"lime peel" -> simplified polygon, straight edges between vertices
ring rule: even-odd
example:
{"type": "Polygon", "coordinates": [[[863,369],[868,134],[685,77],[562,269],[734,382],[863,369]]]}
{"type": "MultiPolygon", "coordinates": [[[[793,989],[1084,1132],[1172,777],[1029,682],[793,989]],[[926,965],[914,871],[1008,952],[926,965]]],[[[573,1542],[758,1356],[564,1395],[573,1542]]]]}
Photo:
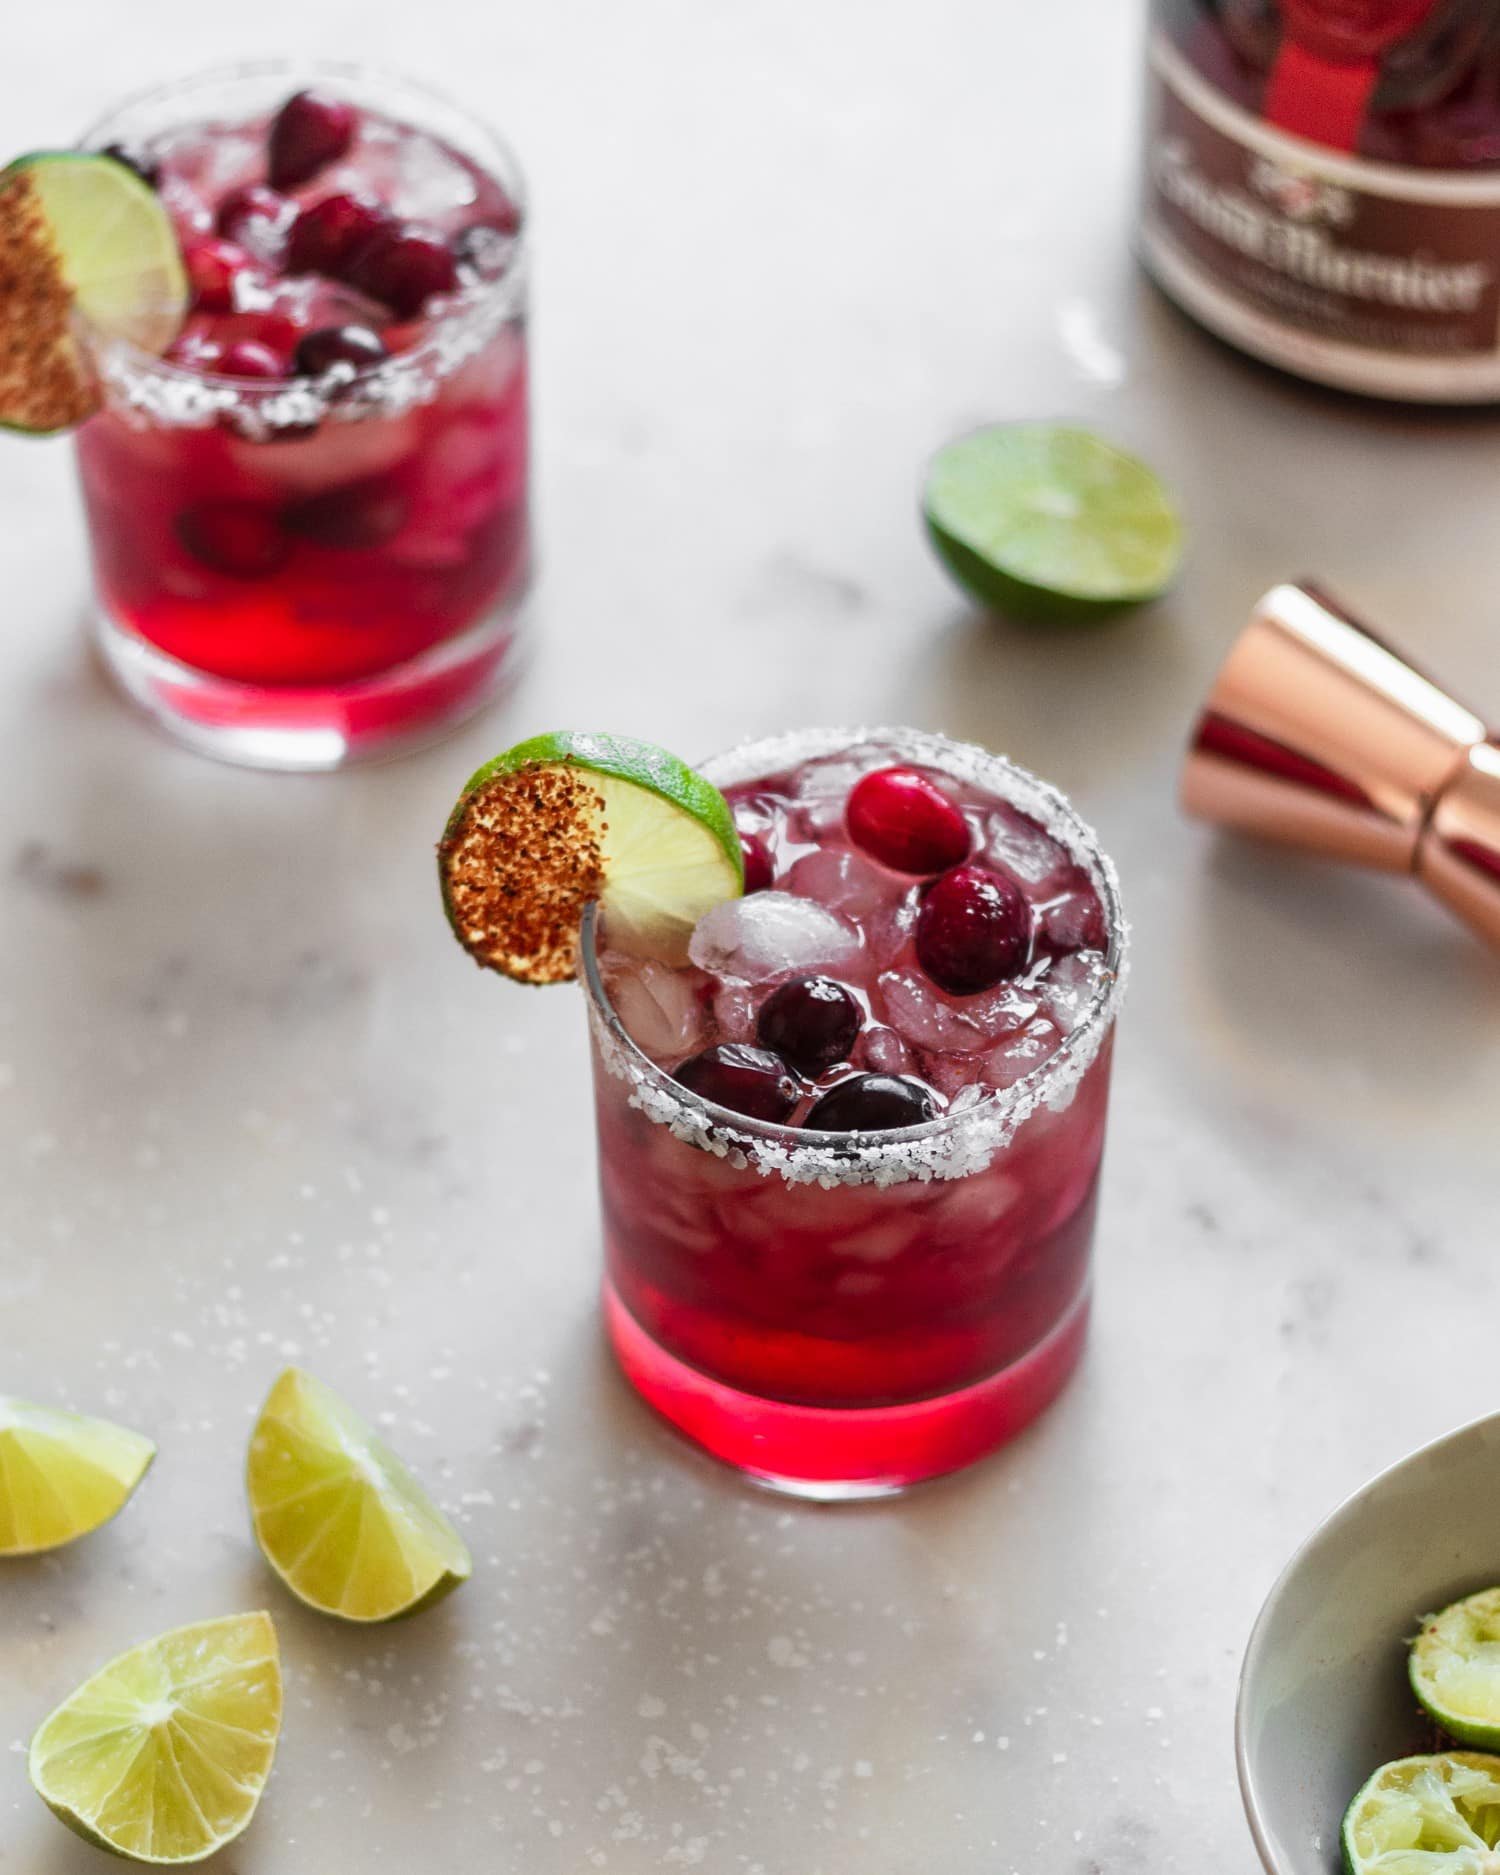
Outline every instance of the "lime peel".
{"type": "Polygon", "coordinates": [[[105,1420],[36,1405],[0,1395],[0,1556],[28,1555],[55,1549],[89,1534],[114,1517],[130,1499],[156,1456],[156,1445],[145,1436],[105,1420]]]}
{"type": "Polygon", "coordinates": [[[1417,1700],[1438,1725],[1453,1738],[1484,1751],[1500,1749],[1500,1588],[1489,1588],[1458,1601],[1425,1618],[1409,1654],[1409,1679],[1417,1700]]]}

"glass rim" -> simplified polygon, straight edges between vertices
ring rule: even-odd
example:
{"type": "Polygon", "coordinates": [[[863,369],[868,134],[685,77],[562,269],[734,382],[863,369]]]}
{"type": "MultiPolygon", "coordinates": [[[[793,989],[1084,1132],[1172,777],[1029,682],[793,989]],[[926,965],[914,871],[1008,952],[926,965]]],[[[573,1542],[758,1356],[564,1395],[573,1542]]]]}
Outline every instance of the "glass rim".
{"type": "MultiPolygon", "coordinates": [[[[338,379],[336,400],[327,400],[334,411],[354,392],[371,390],[405,376],[441,354],[444,338],[467,321],[519,311],[524,304],[530,257],[530,192],[524,170],[512,144],[476,113],[440,88],[377,63],[319,58],[268,57],[217,64],[134,90],[122,96],[78,134],[74,147],[81,152],[95,151],[108,142],[118,121],[133,111],[191,95],[202,86],[286,75],[311,83],[385,85],[462,119],[484,144],[484,168],[502,182],[521,217],[504,272],[492,280],[479,280],[467,288],[451,310],[431,321],[428,331],[410,348],[338,379]]],[[[90,333],[90,346],[137,379],[196,386],[234,394],[234,401],[219,408],[255,408],[289,391],[308,392],[322,381],[311,376],[262,381],[206,371],[149,352],[127,339],[100,340],[90,333]]],[[[343,415],[379,414],[344,408],[343,415]]]]}
{"type": "Polygon", "coordinates": [[[809,1155],[832,1173],[856,1161],[865,1169],[900,1160],[905,1152],[962,1135],[994,1134],[990,1151],[1007,1142],[1068,1075],[1081,1082],[1113,1027],[1129,970],[1129,928],[1121,906],[1117,873],[1094,834],[1061,791],[1008,758],[935,732],[880,725],[850,729],[813,728],[745,741],[697,765],[704,777],[724,785],[864,743],[888,742],[902,754],[945,772],[944,755],[976,773],[954,775],[956,779],[1004,778],[1023,799],[997,788],[1002,799],[1043,808],[1043,824],[1088,872],[1100,896],[1108,926],[1107,969],[1085,1014],[1050,1056],[1009,1087],[992,1090],[978,1102],[909,1127],[871,1132],[824,1133],[752,1118],[725,1108],[683,1086],[644,1052],[625,1029],[604,985],[598,951],[598,903],[587,906],[580,934],[581,975],[593,1016],[622,1058],[626,1074],[690,1124],[695,1116],[705,1136],[742,1149],[769,1148],[777,1157],[809,1155]]]}

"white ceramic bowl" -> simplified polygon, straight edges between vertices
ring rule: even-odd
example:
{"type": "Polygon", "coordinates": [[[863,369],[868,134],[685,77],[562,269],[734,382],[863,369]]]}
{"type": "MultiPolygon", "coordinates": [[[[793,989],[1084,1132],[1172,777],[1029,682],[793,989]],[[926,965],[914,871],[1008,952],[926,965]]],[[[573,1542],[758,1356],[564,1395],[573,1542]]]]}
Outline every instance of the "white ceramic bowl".
{"type": "Polygon", "coordinates": [[[1420,1616],[1479,1588],[1500,1584],[1500,1418],[1500,1413],[1469,1425],[1414,1453],[1374,1479],[1327,1518],[1289,1562],[1262,1607],[1243,1662],[1236,1722],[1237,1757],[1243,1804],[1268,1875],[1336,1875],[1342,1866],[1338,1832],[1344,1809],[1365,1780],[1385,1761],[1432,1747],[1406,1681],[1406,1644],[1420,1616]]]}

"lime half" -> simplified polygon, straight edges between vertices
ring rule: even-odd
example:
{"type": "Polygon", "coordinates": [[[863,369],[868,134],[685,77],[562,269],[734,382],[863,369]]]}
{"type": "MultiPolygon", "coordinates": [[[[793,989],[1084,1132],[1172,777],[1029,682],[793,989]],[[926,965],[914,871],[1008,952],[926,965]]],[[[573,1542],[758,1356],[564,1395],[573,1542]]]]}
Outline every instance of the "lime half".
{"type": "Polygon", "coordinates": [[[282,1692],[276,1637],[269,1615],[254,1612],[179,1628],[118,1657],[75,1691],[40,1727],[30,1743],[29,1770],[33,1787],[60,1819],[96,1846],[138,1862],[172,1866],[202,1860],[236,1837],[248,1826],[272,1767],[281,1722],[282,1692]]]}
{"type": "Polygon", "coordinates": [[[0,1556],[30,1554],[57,1548],[91,1532],[112,1518],[128,1501],[155,1457],[157,1447],[146,1437],[103,1420],[39,1406],[0,1395],[0,1556]]]}
{"type": "Polygon", "coordinates": [[[578,932],[586,904],[601,903],[614,941],[677,961],[685,956],[687,940],[703,913],[744,890],[740,842],[728,805],[716,788],[674,756],[653,745],[626,737],[562,732],[526,740],[477,771],[463,791],[439,847],[439,864],[445,906],[456,936],[478,963],[524,982],[549,985],[575,976],[578,932]]]}
{"type": "Polygon", "coordinates": [[[319,1611],[357,1622],[378,1622],[417,1612],[441,1599],[469,1577],[472,1564],[463,1541],[404,1464],[332,1390],[295,1368],[284,1371],[273,1387],[252,1435],[247,1470],[247,1489],[256,1536],[267,1561],[296,1596],[319,1611]]]}
{"type": "Polygon", "coordinates": [[[959,439],[939,451],[930,465],[924,496],[925,519],[937,552],[960,585],[983,605],[1023,617],[1083,619],[1156,597],[1170,584],[1181,558],[1182,536],[1178,515],[1157,476],[1140,461],[1085,430],[1038,423],[990,426],[959,439]]]}
{"type": "Polygon", "coordinates": [[[178,331],[188,303],[188,285],[170,219],[153,189],[126,165],[104,155],[64,152],[27,155],[0,171],[0,426],[43,435],[73,426],[97,408],[97,389],[79,333],[79,323],[107,340],[125,340],[153,354],[163,351],[178,331]]]}
{"type": "Polygon", "coordinates": [[[1413,1757],[1386,1764],[1360,1790],[1342,1820],[1341,1839],[1347,1875],[1500,1875],[1500,1758],[1474,1753],[1459,1752],[1413,1757]]]}
{"type": "Polygon", "coordinates": [[[1500,1588],[1493,1588],[1469,1596],[1424,1619],[1421,1631],[1413,1642],[1409,1662],[1410,1683],[1419,1702],[1445,1732],[1461,1742],[1490,1752],[1500,1746],[1500,1588]]]}

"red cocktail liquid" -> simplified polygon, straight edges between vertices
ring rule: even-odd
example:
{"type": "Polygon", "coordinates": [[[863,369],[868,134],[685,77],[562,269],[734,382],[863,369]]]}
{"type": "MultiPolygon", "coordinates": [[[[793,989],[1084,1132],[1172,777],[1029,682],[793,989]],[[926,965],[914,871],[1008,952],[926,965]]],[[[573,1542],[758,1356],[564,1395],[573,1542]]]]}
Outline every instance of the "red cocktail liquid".
{"type": "Polygon", "coordinates": [[[613,951],[604,932],[592,975],[609,1332],[629,1379],[669,1420],[720,1458],[787,1490],[829,1498],[884,1493],[968,1463],[1022,1427],[1057,1394],[1082,1348],[1122,937],[1108,868],[1059,797],[997,760],[933,737],[884,732],[848,745],[835,737],[788,739],[711,767],[772,884],[708,914],[682,966],[613,951]]]}
{"type": "Polygon", "coordinates": [[[165,360],[108,353],[101,360],[107,404],[77,439],[107,656],[125,686],[167,725],[208,751],[274,766],[326,766],[421,735],[484,700],[510,665],[527,564],[527,390],[520,215],[513,183],[447,139],[335,86],[262,110],[209,109],[190,86],[157,108],[166,120],[154,129],[99,132],[152,180],[173,218],[194,292],[192,311],[165,360]]]}

